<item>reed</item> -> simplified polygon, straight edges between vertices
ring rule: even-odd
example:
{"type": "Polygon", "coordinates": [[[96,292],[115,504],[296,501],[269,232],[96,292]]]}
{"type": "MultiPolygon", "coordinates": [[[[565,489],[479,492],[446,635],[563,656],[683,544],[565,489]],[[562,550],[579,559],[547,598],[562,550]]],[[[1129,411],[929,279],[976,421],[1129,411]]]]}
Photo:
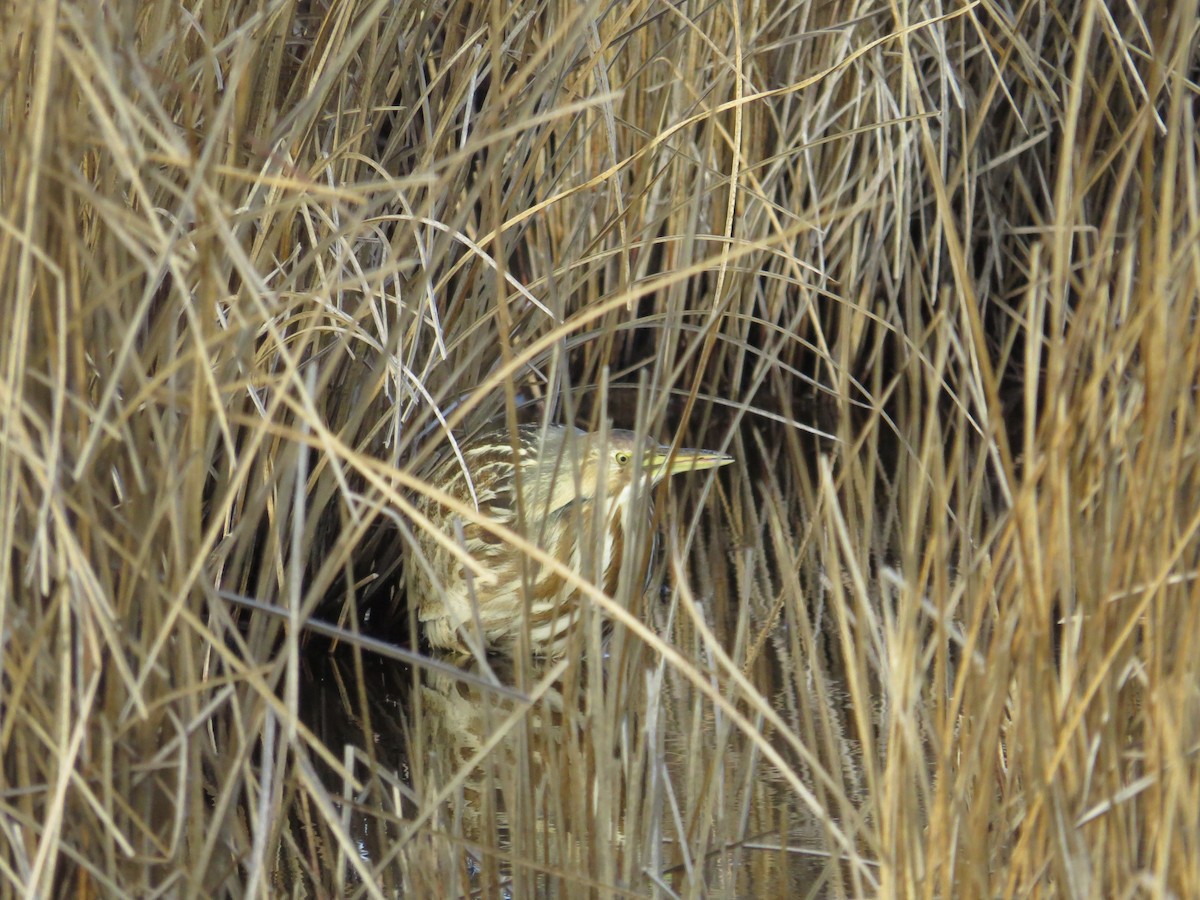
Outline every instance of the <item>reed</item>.
{"type": "Polygon", "coordinates": [[[1200,459],[1200,254],[1197,4],[733,3],[220,0],[199,4],[14,0],[0,11],[0,683],[0,893],[6,896],[499,896],[1200,896],[1200,459]],[[675,482],[658,500],[659,556],[627,554],[616,594],[588,593],[580,652],[559,661],[481,659],[463,670],[420,651],[401,587],[430,473],[452,442],[486,426],[541,420],[623,428],[732,454],[739,465],[675,482]]]}

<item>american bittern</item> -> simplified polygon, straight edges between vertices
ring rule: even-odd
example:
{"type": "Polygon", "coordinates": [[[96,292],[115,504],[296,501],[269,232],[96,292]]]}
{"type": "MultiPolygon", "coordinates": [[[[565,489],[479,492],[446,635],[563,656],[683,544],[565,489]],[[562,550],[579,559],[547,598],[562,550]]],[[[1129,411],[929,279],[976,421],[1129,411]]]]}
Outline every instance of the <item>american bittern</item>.
{"type": "Polygon", "coordinates": [[[434,647],[466,651],[471,636],[481,636],[485,647],[510,653],[515,647],[527,615],[531,651],[539,655],[559,655],[565,648],[565,639],[579,614],[579,588],[482,524],[491,521],[517,533],[612,596],[617,588],[626,535],[635,530],[636,516],[648,521],[652,513],[650,489],[669,475],[685,471],[718,467],[734,461],[724,453],[682,448],[671,458],[669,448],[650,441],[639,447],[633,432],[586,433],[574,428],[525,426],[518,428],[515,450],[508,430],[489,433],[462,445],[462,461],[453,454],[435,467],[429,483],[479,513],[480,522],[459,516],[429,497],[422,498],[418,509],[445,535],[457,543],[478,563],[483,574],[470,578],[462,559],[424,530],[416,530],[422,560],[409,559],[407,589],[428,642],[434,647]]]}

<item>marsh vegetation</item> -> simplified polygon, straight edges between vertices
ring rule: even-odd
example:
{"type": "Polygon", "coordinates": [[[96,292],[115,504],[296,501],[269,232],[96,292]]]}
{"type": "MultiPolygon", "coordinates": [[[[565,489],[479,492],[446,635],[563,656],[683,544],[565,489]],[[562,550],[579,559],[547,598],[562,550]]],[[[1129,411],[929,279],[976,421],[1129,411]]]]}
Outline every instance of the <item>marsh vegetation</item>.
{"type": "Polygon", "coordinates": [[[0,9],[0,887],[5,896],[1200,896],[1200,423],[1200,86],[1197,3],[592,2],[572,0],[217,0],[201,4],[16,0],[0,9]],[[592,597],[577,651],[560,661],[438,659],[420,646],[402,586],[429,474],[455,441],[480,428],[535,420],[620,428],[734,455],[737,465],[676,480],[657,494],[658,555],[627,560],[616,593],[592,597]]]}

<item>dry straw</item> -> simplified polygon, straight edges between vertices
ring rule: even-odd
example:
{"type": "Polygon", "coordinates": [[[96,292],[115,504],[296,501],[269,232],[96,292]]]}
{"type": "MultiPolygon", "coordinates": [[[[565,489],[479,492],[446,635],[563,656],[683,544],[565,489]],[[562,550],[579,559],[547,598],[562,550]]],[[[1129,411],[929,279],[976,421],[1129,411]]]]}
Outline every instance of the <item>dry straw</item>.
{"type": "Polygon", "coordinates": [[[1200,171],[1197,3],[797,3],[221,0],[200,4],[15,0],[0,13],[0,895],[157,896],[1181,896],[1200,895],[1200,426],[1200,171]],[[613,425],[736,455],[739,465],[659,493],[657,560],[629,553],[615,598],[592,589],[578,651],[554,666],[481,658],[465,669],[390,646],[410,634],[402,574],[433,462],[485,424],[542,420],[613,425]]]}

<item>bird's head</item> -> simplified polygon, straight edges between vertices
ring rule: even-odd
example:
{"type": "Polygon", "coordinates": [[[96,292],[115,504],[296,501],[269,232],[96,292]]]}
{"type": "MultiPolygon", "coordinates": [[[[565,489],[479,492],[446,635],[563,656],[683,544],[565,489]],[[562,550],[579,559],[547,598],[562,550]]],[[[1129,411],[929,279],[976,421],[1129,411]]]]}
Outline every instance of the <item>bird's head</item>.
{"type": "Polygon", "coordinates": [[[621,488],[633,482],[636,477],[645,477],[651,487],[674,474],[720,467],[732,463],[734,458],[720,452],[700,449],[679,448],[672,456],[671,447],[644,440],[639,448],[636,435],[629,431],[612,431],[607,436],[607,442],[599,432],[588,436],[594,446],[592,453],[599,462],[598,469],[606,470],[610,487],[621,488]]]}
{"type": "Polygon", "coordinates": [[[647,490],[673,474],[719,467],[734,462],[732,457],[716,451],[680,448],[672,455],[671,448],[649,440],[639,441],[634,431],[611,430],[606,433],[574,433],[574,448],[563,445],[554,452],[543,452],[536,477],[543,480],[542,496],[549,499],[549,509],[559,509],[577,500],[589,500],[603,496],[614,502],[626,496],[626,491],[639,478],[645,479],[641,486],[647,490]],[[578,474],[577,480],[571,460],[577,460],[578,474]],[[546,469],[548,462],[556,471],[546,469]],[[555,464],[559,451],[562,458],[555,464]]]}

